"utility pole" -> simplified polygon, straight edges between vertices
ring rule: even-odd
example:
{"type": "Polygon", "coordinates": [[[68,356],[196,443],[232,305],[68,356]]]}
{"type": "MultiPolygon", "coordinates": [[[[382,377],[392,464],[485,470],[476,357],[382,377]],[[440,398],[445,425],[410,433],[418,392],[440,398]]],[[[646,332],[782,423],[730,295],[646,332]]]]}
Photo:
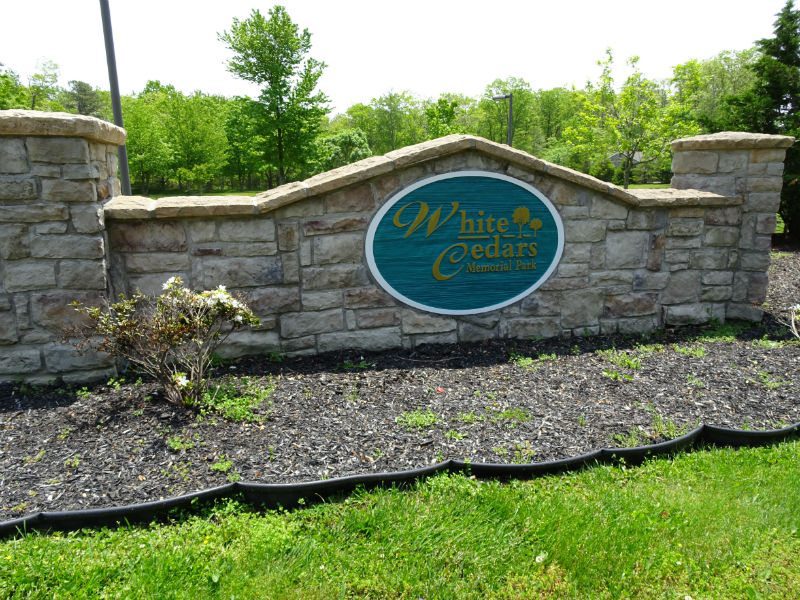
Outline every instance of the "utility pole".
{"type": "MultiPolygon", "coordinates": [[[[124,127],[123,122],[116,64],[111,21],[108,0],[100,0],[100,4],[109,77],[112,107],[115,124],[120,127],[124,127]]],[[[123,143],[119,148],[119,165],[121,185],[122,195],[131,195],[131,188],[126,147],[123,143]]]]}

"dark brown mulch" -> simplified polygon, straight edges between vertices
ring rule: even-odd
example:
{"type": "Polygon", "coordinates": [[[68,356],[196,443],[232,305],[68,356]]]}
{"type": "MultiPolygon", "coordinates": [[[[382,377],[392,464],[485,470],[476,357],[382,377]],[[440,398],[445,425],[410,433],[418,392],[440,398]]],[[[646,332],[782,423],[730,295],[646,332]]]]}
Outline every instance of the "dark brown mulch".
{"type": "Polygon", "coordinates": [[[411,468],[450,458],[497,462],[530,462],[572,456],[601,447],[655,442],[702,423],[759,429],[773,428],[800,421],[800,345],[790,341],[786,327],[776,321],[786,306],[800,303],[800,251],[773,254],[767,316],[761,326],[738,324],[726,330],[687,328],[642,338],[620,337],[501,342],[365,354],[344,353],[275,362],[261,356],[217,368],[218,374],[246,375],[276,389],[259,411],[261,423],[234,423],[212,415],[198,420],[196,412],[164,404],[153,384],[133,382],[135,375],[126,375],[128,383],[97,386],[86,391],[65,387],[33,388],[0,386],[0,520],[42,510],[83,509],[155,500],[233,481],[288,482],[411,468]],[[414,411],[431,411],[437,422],[418,429],[405,428],[395,420],[414,411]],[[642,366],[613,364],[609,349],[642,366]],[[713,341],[709,336],[736,333],[733,341],[713,341]],[[185,442],[187,449],[171,450],[168,440],[185,442]]]}

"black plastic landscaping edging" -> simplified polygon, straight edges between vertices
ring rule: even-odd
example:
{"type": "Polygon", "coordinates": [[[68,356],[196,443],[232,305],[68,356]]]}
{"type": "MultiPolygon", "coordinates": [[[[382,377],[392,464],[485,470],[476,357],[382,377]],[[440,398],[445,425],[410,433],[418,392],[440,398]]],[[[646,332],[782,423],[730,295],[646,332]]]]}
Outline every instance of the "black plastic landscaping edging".
{"type": "Polygon", "coordinates": [[[171,510],[190,508],[195,502],[238,496],[249,503],[271,509],[280,507],[290,509],[322,501],[353,492],[357,488],[372,489],[380,487],[403,486],[440,473],[456,473],[467,474],[480,479],[529,479],[545,475],[573,472],[595,464],[612,463],[624,460],[625,464],[638,465],[649,457],[685,451],[704,444],[726,447],[756,446],[776,443],[800,434],[800,422],[781,429],[756,431],[732,429],[710,425],[702,425],[680,437],[656,444],[629,448],[605,448],[570,458],[525,464],[472,463],[459,460],[450,460],[426,467],[404,471],[357,475],[317,481],[285,484],[267,484],[251,482],[237,482],[168,499],[118,507],[35,513],[0,523],[0,538],[20,535],[30,532],[69,531],[87,528],[147,523],[155,519],[165,517],[171,510]]]}

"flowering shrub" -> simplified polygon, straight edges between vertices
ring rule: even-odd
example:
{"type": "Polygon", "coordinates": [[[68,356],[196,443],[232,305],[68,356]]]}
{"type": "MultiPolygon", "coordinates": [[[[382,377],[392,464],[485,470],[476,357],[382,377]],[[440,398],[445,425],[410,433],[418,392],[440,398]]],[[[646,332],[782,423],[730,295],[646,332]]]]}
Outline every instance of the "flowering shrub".
{"type": "Polygon", "coordinates": [[[796,338],[800,340],[800,304],[793,306],[789,308],[789,320],[788,324],[790,329],[792,333],[796,338]]]}
{"type": "Polygon", "coordinates": [[[210,291],[194,292],[184,287],[180,277],[172,277],[163,284],[163,293],[155,298],[138,293],[130,297],[121,296],[119,301],[102,308],[85,306],[77,302],[72,304],[77,310],[88,317],[89,325],[70,332],[83,340],[78,346],[90,345],[98,350],[126,359],[151,376],[163,386],[167,400],[176,404],[197,405],[207,387],[205,376],[216,348],[225,341],[230,332],[248,325],[258,325],[258,319],[244,303],[232,295],[222,286],[210,291]]]}

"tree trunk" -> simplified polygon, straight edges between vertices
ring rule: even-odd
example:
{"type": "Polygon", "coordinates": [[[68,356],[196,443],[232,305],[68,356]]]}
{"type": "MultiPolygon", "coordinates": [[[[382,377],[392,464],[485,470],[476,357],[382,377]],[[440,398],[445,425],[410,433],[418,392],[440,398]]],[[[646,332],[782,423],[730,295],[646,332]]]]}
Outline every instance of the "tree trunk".
{"type": "Polygon", "coordinates": [[[286,181],[284,159],[283,130],[278,128],[277,133],[277,137],[278,145],[277,143],[278,166],[278,185],[283,185],[286,181]]]}

